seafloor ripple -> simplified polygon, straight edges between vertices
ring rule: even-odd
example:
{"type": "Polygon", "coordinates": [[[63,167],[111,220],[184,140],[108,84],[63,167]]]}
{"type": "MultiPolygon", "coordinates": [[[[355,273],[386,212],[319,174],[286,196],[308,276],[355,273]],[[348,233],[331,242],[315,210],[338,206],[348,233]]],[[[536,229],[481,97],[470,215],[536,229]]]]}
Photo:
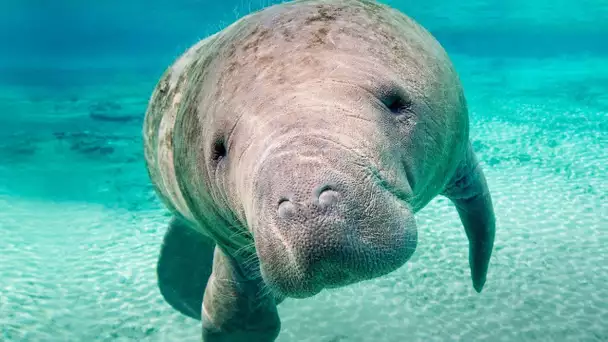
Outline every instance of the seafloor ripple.
{"type": "MultiPolygon", "coordinates": [[[[127,212],[105,210],[98,206],[59,205],[2,198],[0,204],[9,210],[3,212],[3,224],[0,235],[4,248],[0,272],[3,276],[0,282],[2,312],[8,314],[0,316],[3,340],[19,341],[146,340],[151,337],[162,338],[163,326],[178,327],[185,324],[186,319],[174,313],[162,300],[156,288],[154,266],[163,227],[160,223],[168,219],[160,212],[149,213],[140,212],[136,218],[127,212]],[[31,212],[42,214],[32,219],[31,212]]],[[[191,327],[189,336],[198,336],[196,329],[191,327]]]]}

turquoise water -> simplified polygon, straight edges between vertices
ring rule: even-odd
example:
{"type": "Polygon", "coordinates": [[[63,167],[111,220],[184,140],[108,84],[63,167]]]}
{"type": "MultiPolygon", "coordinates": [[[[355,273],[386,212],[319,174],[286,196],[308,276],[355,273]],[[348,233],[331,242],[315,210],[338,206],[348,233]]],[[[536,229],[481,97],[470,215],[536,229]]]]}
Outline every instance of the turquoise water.
{"type": "MultiPolygon", "coordinates": [[[[337,290],[326,291],[311,299],[285,301],[279,308],[283,324],[280,341],[608,341],[608,19],[608,3],[602,0],[541,2],[537,1],[385,1],[412,16],[435,34],[451,56],[463,80],[470,108],[471,136],[492,191],[497,219],[497,235],[486,286],[481,294],[474,293],[469,276],[466,237],[453,207],[444,199],[439,197],[417,215],[420,245],[409,263],[388,276],[337,290]]],[[[200,324],[175,312],[162,298],[155,284],[155,263],[168,217],[152,191],[143,163],[140,129],[147,101],[162,71],[190,44],[269,2],[181,0],[166,2],[123,1],[83,2],[63,0],[50,3],[10,0],[0,2],[0,190],[0,341],[200,341],[200,324]]]]}

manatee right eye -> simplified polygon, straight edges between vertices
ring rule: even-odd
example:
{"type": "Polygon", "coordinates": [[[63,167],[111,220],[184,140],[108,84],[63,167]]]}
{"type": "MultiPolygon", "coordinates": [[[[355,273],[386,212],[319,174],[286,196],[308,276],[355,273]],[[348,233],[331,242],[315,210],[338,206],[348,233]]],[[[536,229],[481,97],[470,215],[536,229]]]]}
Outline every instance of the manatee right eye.
{"type": "Polygon", "coordinates": [[[382,103],[390,110],[390,112],[396,115],[402,115],[411,111],[412,103],[411,101],[395,91],[387,94],[381,99],[382,103]]]}

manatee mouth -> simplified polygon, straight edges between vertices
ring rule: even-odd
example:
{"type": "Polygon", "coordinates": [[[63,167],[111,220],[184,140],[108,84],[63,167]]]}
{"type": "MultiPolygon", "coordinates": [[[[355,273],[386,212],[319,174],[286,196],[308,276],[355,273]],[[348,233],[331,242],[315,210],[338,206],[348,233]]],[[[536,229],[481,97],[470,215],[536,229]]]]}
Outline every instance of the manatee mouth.
{"type": "Polygon", "coordinates": [[[381,189],[392,195],[396,200],[406,204],[411,200],[411,195],[405,190],[407,185],[397,185],[390,182],[385,179],[377,168],[369,166],[367,170],[372,179],[373,183],[381,189]]]}
{"type": "Polygon", "coordinates": [[[342,287],[388,274],[397,269],[407,262],[414,252],[417,244],[417,232],[412,210],[408,204],[408,194],[384,179],[377,170],[369,168],[366,194],[357,197],[368,198],[353,206],[336,207],[333,211],[324,212],[322,218],[313,210],[304,210],[301,218],[288,223],[275,221],[269,223],[276,236],[265,236],[256,241],[262,275],[269,289],[282,297],[303,298],[314,296],[323,290],[342,287]]]}
{"type": "Polygon", "coordinates": [[[306,134],[287,138],[269,148],[255,170],[255,181],[252,186],[253,194],[248,219],[253,234],[261,275],[270,290],[281,297],[306,298],[317,294],[324,289],[336,288],[386,275],[402,266],[414,253],[417,242],[417,232],[412,210],[408,171],[396,159],[392,159],[384,152],[374,150],[364,154],[364,148],[352,148],[357,145],[321,136],[306,134]]]}
{"type": "Polygon", "coordinates": [[[317,273],[308,277],[300,277],[299,280],[295,280],[292,284],[287,285],[280,282],[273,281],[267,282],[269,289],[279,297],[287,297],[301,299],[312,297],[327,289],[334,289],[347,286],[353,284],[372,278],[368,278],[362,279],[344,270],[337,269],[333,271],[332,277],[333,281],[330,277],[325,277],[323,273],[317,273]]]}

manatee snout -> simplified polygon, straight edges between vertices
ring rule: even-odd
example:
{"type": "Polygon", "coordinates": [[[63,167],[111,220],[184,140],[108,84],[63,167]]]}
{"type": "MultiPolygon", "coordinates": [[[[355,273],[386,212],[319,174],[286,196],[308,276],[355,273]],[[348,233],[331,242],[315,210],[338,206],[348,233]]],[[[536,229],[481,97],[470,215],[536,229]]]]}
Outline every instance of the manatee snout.
{"type": "Polygon", "coordinates": [[[389,190],[385,185],[386,180],[374,170],[374,158],[355,155],[351,149],[335,144],[327,137],[317,140],[307,137],[272,153],[262,163],[256,187],[258,220],[253,226],[255,239],[262,275],[267,285],[279,294],[287,297],[302,298],[314,295],[326,288],[339,287],[384,275],[402,266],[412,255],[416,247],[417,233],[412,211],[407,202],[389,190]]]}

